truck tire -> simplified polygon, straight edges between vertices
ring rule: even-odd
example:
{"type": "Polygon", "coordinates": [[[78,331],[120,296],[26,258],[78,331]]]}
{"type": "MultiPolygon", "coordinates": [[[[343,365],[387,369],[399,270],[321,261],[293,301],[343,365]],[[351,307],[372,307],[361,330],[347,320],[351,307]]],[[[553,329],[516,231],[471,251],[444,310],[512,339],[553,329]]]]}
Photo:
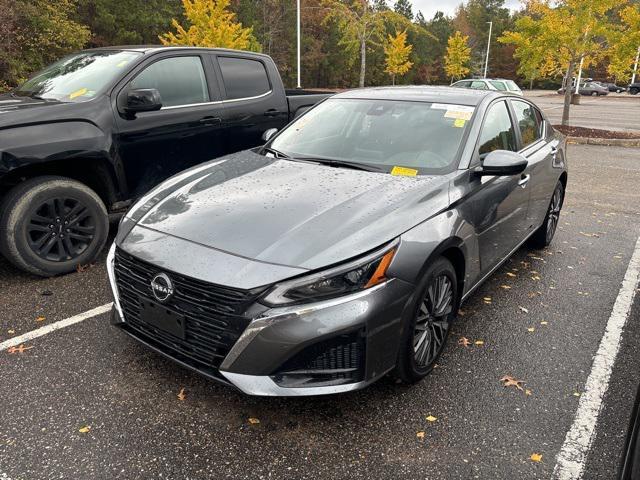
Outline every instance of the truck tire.
{"type": "Polygon", "coordinates": [[[631,88],[629,91],[630,94],[635,95],[639,93],[640,92],[640,88],[633,87],[635,88],[631,88]]]}
{"type": "Polygon", "coordinates": [[[12,188],[4,198],[0,207],[0,251],[14,266],[33,274],[46,277],[72,272],[78,266],[92,262],[101,251],[107,239],[109,225],[107,211],[100,197],[92,190],[82,183],[68,178],[56,176],[42,176],[27,180],[12,188]]]}

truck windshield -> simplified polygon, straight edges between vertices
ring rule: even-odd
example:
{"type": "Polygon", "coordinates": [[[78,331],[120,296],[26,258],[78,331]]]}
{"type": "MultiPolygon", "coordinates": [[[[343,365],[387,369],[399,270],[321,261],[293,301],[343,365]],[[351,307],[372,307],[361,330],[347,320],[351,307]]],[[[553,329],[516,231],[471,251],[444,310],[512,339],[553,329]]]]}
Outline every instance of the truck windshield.
{"type": "Polygon", "coordinates": [[[323,102],[292,123],[276,137],[268,147],[286,156],[296,159],[334,161],[333,165],[340,166],[340,162],[354,163],[372,167],[376,170],[400,175],[439,174],[448,173],[457,167],[458,150],[475,107],[461,105],[407,101],[360,99],[333,99],[323,102]]]}
{"type": "Polygon", "coordinates": [[[68,56],[42,70],[26,82],[13,93],[19,95],[68,102],[80,102],[90,100],[105,87],[129,65],[142,54],[138,52],[109,50],[107,51],[90,51],[68,56]]]}

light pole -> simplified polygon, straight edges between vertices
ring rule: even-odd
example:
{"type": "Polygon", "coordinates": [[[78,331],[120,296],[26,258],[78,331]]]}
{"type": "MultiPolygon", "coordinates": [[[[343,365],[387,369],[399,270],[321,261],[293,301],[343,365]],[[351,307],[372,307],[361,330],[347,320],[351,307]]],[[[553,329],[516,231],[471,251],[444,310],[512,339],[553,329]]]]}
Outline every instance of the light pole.
{"type": "Polygon", "coordinates": [[[489,33],[487,47],[486,57],[485,61],[484,74],[483,78],[487,77],[488,62],[489,56],[489,52],[491,40],[492,28],[492,21],[487,22],[489,25],[489,33]]]}
{"type": "Polygon", "coordinates": [[[300,0],[297,0],[297,88],[301,89],[301,59],[300,61],[301,55],[301,50],[300,46],[301,42],[301,21],[300,17],[301,11],[300,4],[300,0]]]}
{"type": "Polygon", "coordinates": [[[638,68],[638,64],[640,57],[640,47],[639,45],[637,52],[637,54],[635,60],[634,66],[631,83],[635,83],[637,68],[638,68]]]}
{"type": "Polygon", "coordinates": [[[579,92],[579,88],[581,80],[583,64],[584,59],[584,55],[582,55],[580,60],[578,76],[576,80],[575,93],[576,94],[580,93],[579,92]]]}

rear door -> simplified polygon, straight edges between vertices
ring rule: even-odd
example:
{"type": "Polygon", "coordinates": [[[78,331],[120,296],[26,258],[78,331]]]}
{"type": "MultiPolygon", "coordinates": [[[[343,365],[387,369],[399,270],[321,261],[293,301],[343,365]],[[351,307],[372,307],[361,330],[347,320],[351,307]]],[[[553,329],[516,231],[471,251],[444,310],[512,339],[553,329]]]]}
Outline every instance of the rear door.
{"type": "Polygon", "coordinates": [[[129,75],[115,97],[117,135],[115,144],[133,196],[138,196],[168,177],[189,167],[221,155],[226,151],[224,138],[221,134],[222,111],[223,107],[215,75],[206,54],[193,51],[155,55],[129,75]],[[160,111],[144,112],[131,116],[124,113],[123,109],[129,89],[154,88],[159,91],[163,105],[160,111]]]}
{"type": "Polygon", "coordinates": [[[540,111],[532,104],[524,100],[509,99],[517,127],[516,131],[520,148],[519,152],[528,160],[528,166],[524,173],[530,198],[527,220],[527,230],[532,231],[542,224],[547,211],[557,178],[557,171],[553,167],[553,161],[557,150],[558,140],[547,134],[547,125],[540,111]]]}
{"type": "MultiPolygon", "coordinates": [[[[254,147],[262,144],[262,133],[271,128],[282,128],[288,121],[289,114],[287,101],[279,78],[274,78],[269,73],[269,67],[263,57],[259,56],[235,55],[231,53],[222,53],[210,56],[218,76],[224,103],[224,115],[223,119],[227,153],[229,153],[254,147]]],[[[274,67],[272,74],[278,75],[274,67]]]]}
{"type": "MultiPolygon", "coordinates": [[[[476,231],[480,256],[481,270],[484,274],[491,270],[522,242],[526,235],[527,212],[529,197],[526,185],[522,185],[522,175],[511,176],[473,176],[470,195],[465,201],[465,210],[476,231]]],[[[471,167],[477,166],[492,150],[501,150],[518,151],[518,139],[511,112],[505,99],[493,102],[488,108],[484,117],[477,146],[476,161],[471,167]]]]}

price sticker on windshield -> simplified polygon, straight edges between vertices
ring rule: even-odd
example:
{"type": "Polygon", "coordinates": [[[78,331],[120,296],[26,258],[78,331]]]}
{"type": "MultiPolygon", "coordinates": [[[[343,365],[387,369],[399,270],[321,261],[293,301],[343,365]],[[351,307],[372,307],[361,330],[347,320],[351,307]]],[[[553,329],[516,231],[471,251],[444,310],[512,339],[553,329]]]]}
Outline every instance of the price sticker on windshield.
{"type": "Polygon", "coordinates": [[[391,175],[400,176],[416,176],[418,172],[418,170],[410,168],[398,166],[394,166],[391,171],[391,175]]]}
{"type": "Polygon", "coordinates": [[[446,104],[434,103],[431,107],[432,109],[445,110],[444,116],[445,118],[460,119],[466,121],[470,120],[475,108],[470,106],[462,105],[446,104]]]}
{"type": "Polygon", "coordinates": [[[79,96],[85,95],[88,91],[88,89],[86,88],[82,88],[69,94],[69,98],[72,99],[73,99],[79,96]]]}

